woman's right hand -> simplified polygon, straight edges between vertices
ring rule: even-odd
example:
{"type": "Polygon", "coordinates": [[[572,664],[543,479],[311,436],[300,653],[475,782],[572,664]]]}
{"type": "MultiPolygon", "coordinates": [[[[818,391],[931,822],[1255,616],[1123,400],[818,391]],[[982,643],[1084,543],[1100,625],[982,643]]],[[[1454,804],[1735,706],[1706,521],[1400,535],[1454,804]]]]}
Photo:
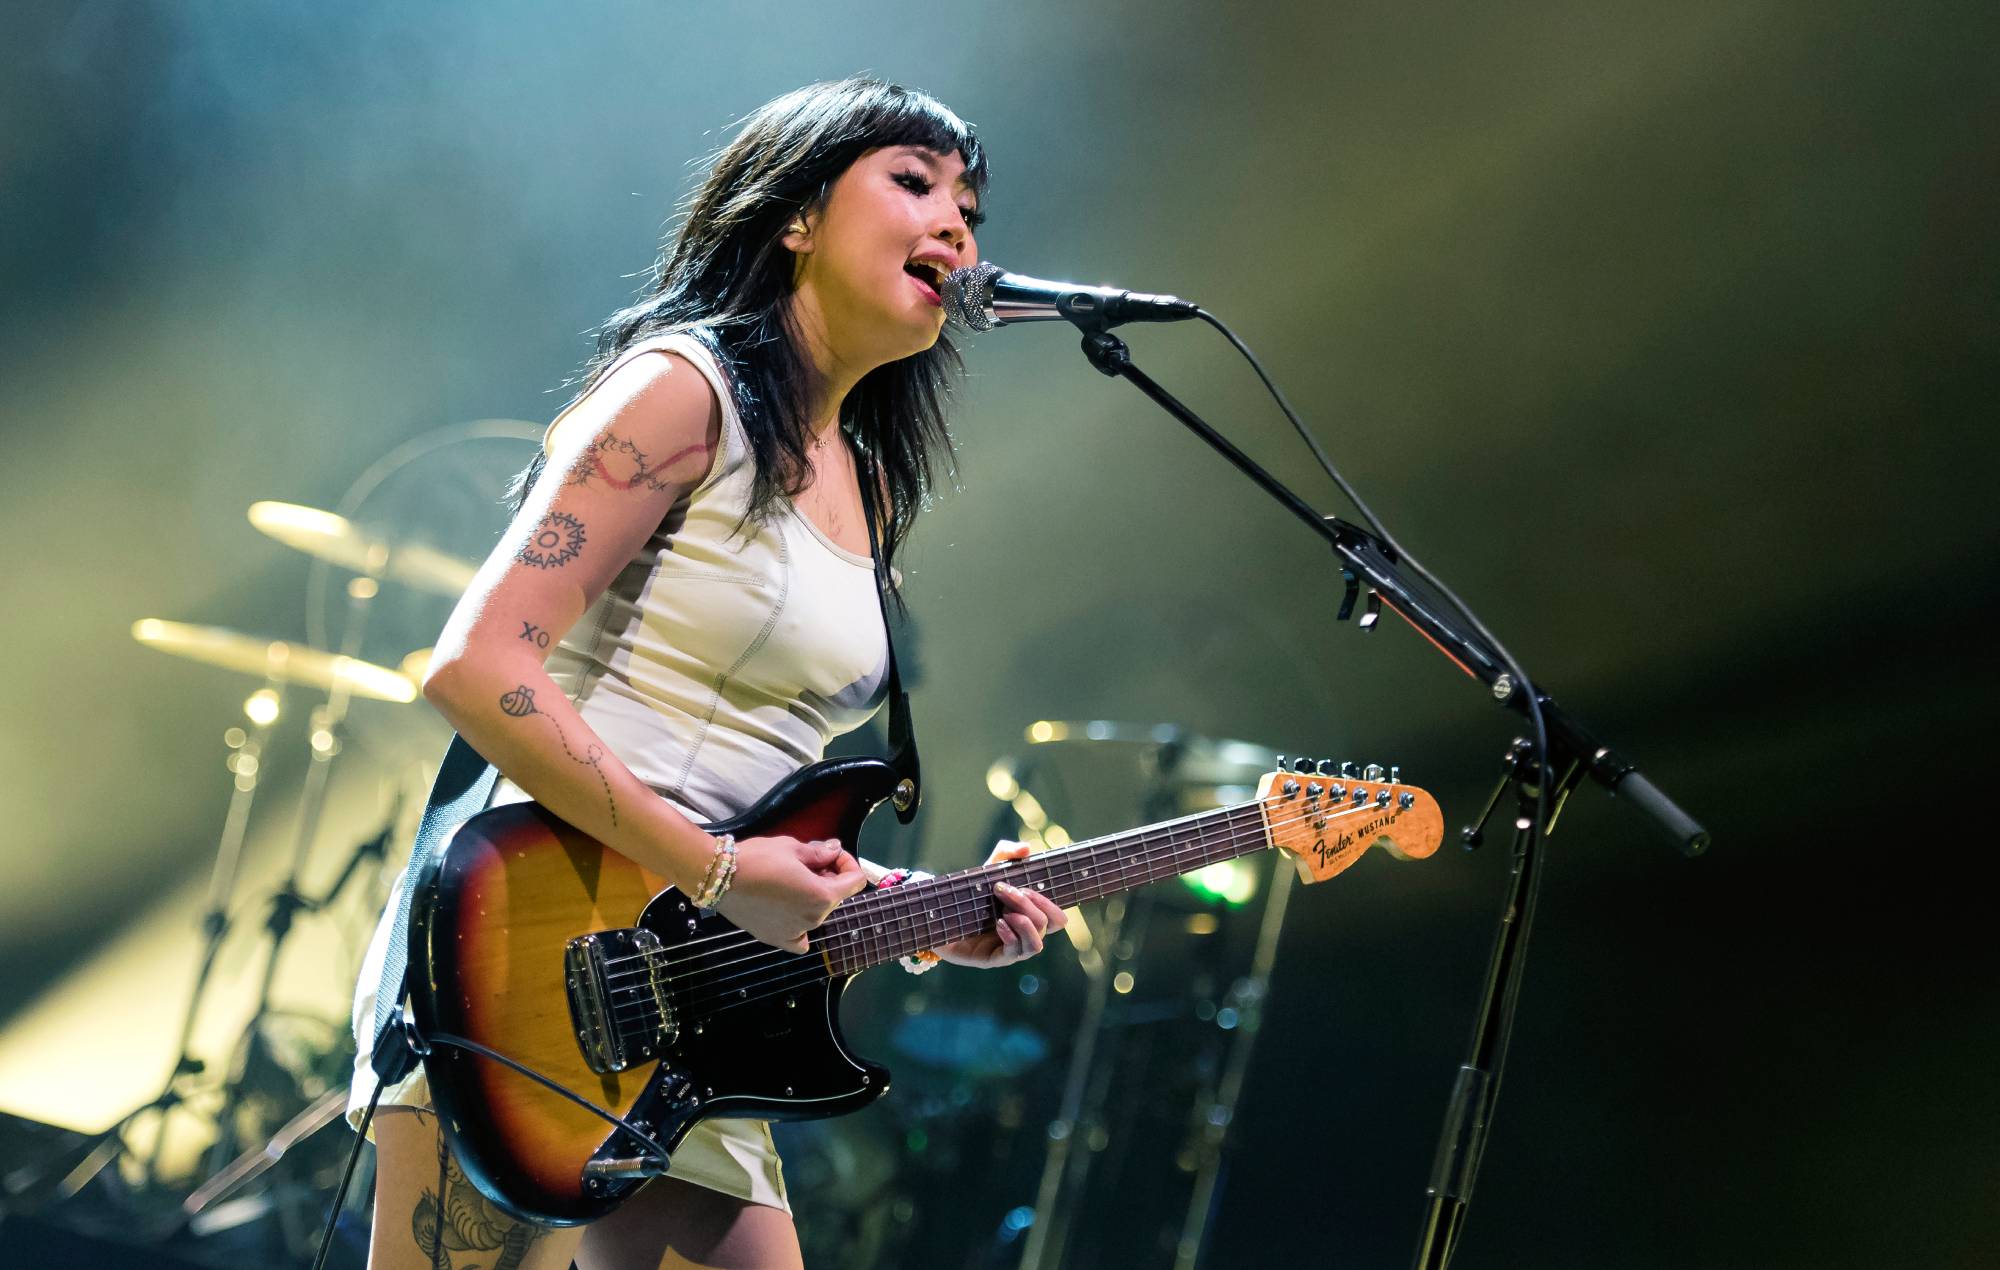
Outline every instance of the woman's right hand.
{"type": "Polygon", "coordinates": [[[790,837],[776,836],[738,840],[736,877],[716,907],[729,920],[758,940],[796,952],[808,951],[807,933],[821,925],[838,902],[866,888],[867,883],[858,861],[835,840],[801,841],[790,837]]]}

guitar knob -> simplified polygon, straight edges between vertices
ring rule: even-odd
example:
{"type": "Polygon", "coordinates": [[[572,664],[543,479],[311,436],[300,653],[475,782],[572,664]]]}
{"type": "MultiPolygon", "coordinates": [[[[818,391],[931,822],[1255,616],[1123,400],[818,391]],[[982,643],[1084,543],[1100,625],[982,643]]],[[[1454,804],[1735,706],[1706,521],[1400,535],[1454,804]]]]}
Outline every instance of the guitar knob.
{"type": "Polygon", "coordinates": [[[1369,781],[1380,781],[1384,774],[1384,769],[1378,764],[1368,764],[1363,771],[1363,778],[1369,781]]]}

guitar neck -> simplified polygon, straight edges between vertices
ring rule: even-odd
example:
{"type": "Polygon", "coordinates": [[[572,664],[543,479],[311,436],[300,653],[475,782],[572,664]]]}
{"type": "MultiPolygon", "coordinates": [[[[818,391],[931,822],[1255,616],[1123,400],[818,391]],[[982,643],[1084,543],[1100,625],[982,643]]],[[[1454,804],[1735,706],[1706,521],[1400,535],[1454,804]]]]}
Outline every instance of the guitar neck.
{"type": "Polygon", "coordinates": [[[990,929],[997,913],[992,890],[998,881],[1041,892],[1065,909],[1242,856],[1270,845],[1261,804],[1252,802],[1042,852],[1022,861],[987,865],[855,896],[838,907],[811,939],[833,974],[850,974],[990,929]]]}

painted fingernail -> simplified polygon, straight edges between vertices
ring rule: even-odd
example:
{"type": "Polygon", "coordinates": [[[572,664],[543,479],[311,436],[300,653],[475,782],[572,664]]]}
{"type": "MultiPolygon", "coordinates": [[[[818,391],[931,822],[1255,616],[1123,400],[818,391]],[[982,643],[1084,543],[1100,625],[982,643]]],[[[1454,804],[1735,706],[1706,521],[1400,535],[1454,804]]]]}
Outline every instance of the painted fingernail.
{"type": "Polygon", "coordinates": [[[1019,893],[1017,888],[1006,882],[999,882],[995,884],[995,889],[1003,894],[1015,895],[1019,893]]]}

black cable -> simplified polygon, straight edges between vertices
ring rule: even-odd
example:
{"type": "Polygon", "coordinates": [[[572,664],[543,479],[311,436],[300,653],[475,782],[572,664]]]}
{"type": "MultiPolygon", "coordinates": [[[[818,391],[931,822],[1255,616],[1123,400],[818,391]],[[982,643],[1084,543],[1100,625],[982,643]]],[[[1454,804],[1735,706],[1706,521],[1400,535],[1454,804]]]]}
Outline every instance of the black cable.
{"type": "Polygon", "coordinates": [[[355,1140],[334,1197],[323,1234],[311,1270],[323,1270],[330,1250],[338,1218],[367,1138],[367,1133],[387,1083],[378,1078],[376,1086],[357,1129],[355,1140]]]}
{"type": "Polygon", "coordinates": [[[664,1166],[671,1165],[671,1152],[650,1135],[614,1113],[591,1102],[556,1082],[519,1062],[480,1043],[450,1033],[434,1032],[425,1039],[430,1045],[445,1044],[499,1062],[519,1074],[536,1082],[585,1110],[632,1135],[664,1166]]]}
{"type": "Polygon", "coordinates": [[[436,1225],[433,1231],[430,1258],[430,1270],[439,1270],[441,1264],[443,1239],[448,1219],[447,1193],[449,1148],[440,1118],[437,1128],[438,1184],[436,1225]]]}
{"type": "Polygon", "coordinates": [[[1219,332],[1248,362],[1330,480],[1358,511],[1372,533],[1381,539],[1416,576],[1433,590],[1490,645],[1526,696],[1528,714],[1533,727],[1539,771],[1536,828],[1539,835],[1547,824],[1548,741],[1538,695],[1529,676],[1510,652],[1461,599],[1392,535],[1337,468],[1250,348],[1219,319],[1203,308],[1195,314],[1219,332]]]}

